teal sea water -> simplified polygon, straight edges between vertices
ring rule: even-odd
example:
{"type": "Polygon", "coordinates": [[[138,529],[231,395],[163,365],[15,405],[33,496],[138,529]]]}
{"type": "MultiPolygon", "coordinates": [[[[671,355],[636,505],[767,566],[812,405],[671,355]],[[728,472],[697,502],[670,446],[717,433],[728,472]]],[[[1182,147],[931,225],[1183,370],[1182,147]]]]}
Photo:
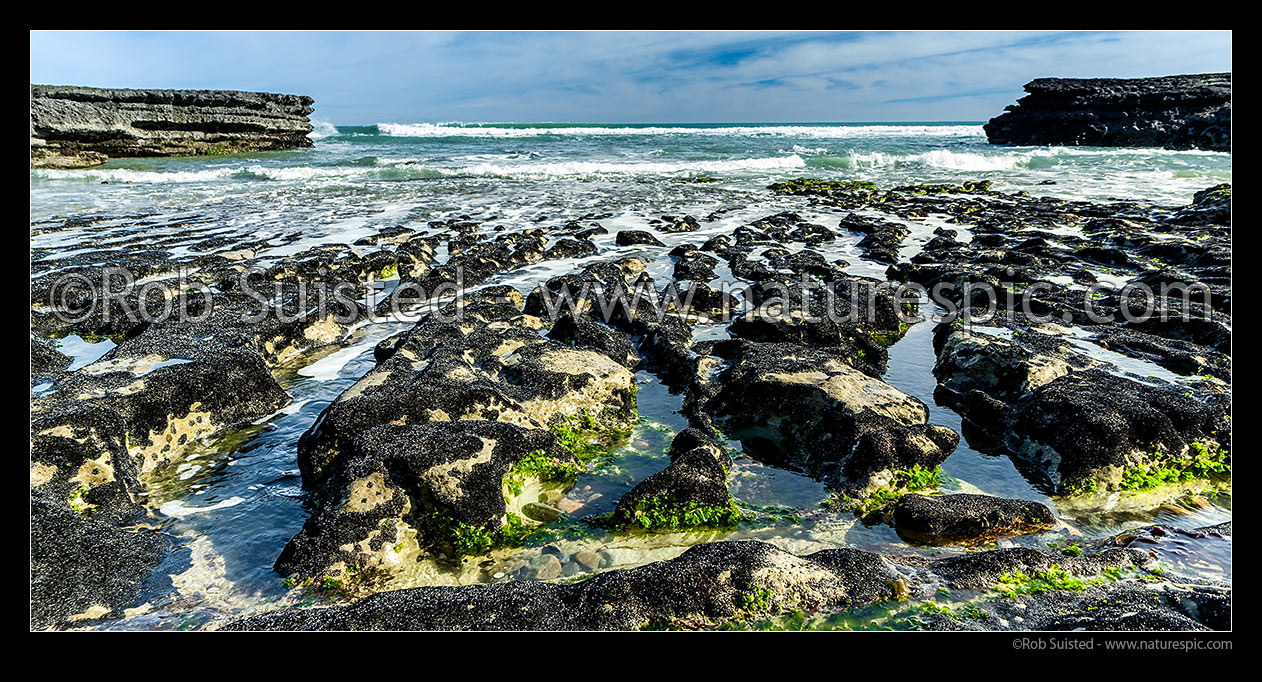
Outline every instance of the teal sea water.
{"type": "MultiPolygon", "coordinates": [[[[987,178],[1000,189],[1037,189],[1068,198],[1139,198],[1168,203],[1185,203],[1196,190],[1231,178],[1230,154],[1146,149],[995,147],[988,145],[979,122],[938,123],[702,124],[660,124],[656,125],[391,123],[338,127],[318,122],[313,149],[207,159],[120,159],[87,171],[32,170],[32,218],[83,210],[128,211],[219,206],[245,220],[238,202],[260,197],[281,205],[291,219],[292,201],[324,210],[337,205],[350,212],[387,210],[393,203],[454,190],[475,195],[511,188],[513,194],[565,193],[567,186],[588,194],[608,193],[615,204],[633,185],[702,176],[724,179],[726,189],[758,189],[772,181],[803,175],[870,179],[881,184],[987,178]],[[1054,181],[1055,191],[1039,184],[1054,181]]],[[[250,212],[260,222],[270,217],[264,205],[250,212]]]]}
{"type": "MultiPolygon", "coordinates": [[[[870,180],[882,185],[990,179],[995,189],[1074,199],[1136,199],[1169,205],[1186,204],[1196,190],[1231,180],[1231,154],[1143,149],[994,147],[987,144],[979,122],[867,123],[654,125],[391,123],[361,126],[318,124],[311,149],[207,158],[119,159],[88,170],[31,170],[31,223],[71,216],[104,217],[90,231],[62,230],[31,236],[31,247],[53,249],[49,261],[105,246],[141,229],[170,238],[172,257],[193,255],[179,244],[180,224],[187,219],[214,224],[217,234],[268,243],[257,252],[261,259],[297,253],[320,243],[349,244],[384,227],[403,225],[424,230],[426,222],[463,216],[509,230],[599,215],[610,234],[597,237],[597,260],[633,254],[614,248],[611,234],[619,229],[647,229],[647,220],[664,214],[704,216],[722,209],[724,217],[686,235],[658,235],[670,244],[701,239],[780,211],[793,210],[818,223],[835,226],[835,215],[811,215],[800,197],[773,197],[765,185],[797,176],[870,180]]],[[[407,326],[401,322],[359,327],[343,345],[303,359],[279,378],[294,402],[271,418],[163,474],[150,501],[152,525],[171,535],[178,547],[147,587],[146,607],[106,628],[196,627],[293,599],[270,566],[308,516],[297,472],[295,443],[328,403],[372,367],[374,344],[407,326]]],[[[734,495],[745,506],[786,509],[785,521],[743,527],[734,534],[670,534],[647,540],[597,538],[563,544],[566,553],[584,548],[612,551],[625,566],[673,557],[691,544],[730,537],[764,539],[801,554],[843,544],[879,550],[904,545],[886,525],[869,527],[819,508],[827,494],[816,481],[740,458],[730,484],[734,495]]],[[[639,403],[645,422],[605,468],[585,474],[568,497],[592,514],[607,511],[631,485],[665,466],[664,447],[685,422],[677,412],[682,401],[643,372],[639,403]]],[[[1132,526],[1158,522],[1189,528],[1231,519],[1229,494],[1207,501],[1104,514],[1057,510],[1065,525],[1052,537],[1029,537],[1019,542],[1044,542],[1068,533],[1098,538],[1132,526]]],[[[967,435],[945,465],[949,489],[1055,502],[1021,475],[1007,457],[985,454],[969,445],[967,435]]],[[[931,324],[918,324],[892,348],[887,381],[931,406],[931,422],[962,430],[959,416],[933,402],[931,324]]],[[[465,570],[423,563],[399,587],[512,579],[517,569],[541,551],[530,547],[490,557],[488,565],[465,570]]],[[[486,283],[530,287],[582,263],[550,261],[486,283]]],[[[1168,557],[1176,569],[1230,576],[1230,557],[1168,557]]],[[[852,241],[842,239],[826,255],[852,262],[851,273],[883,277],[884,267],[861,259],[852,241]]],[[[88,343],[72,337],[62,344],[80,366],[108,350],[112,342],[88,343]]],[[[913,227],[903,259],[930,238],[935,222],[913,227]]],[[[671,273],[669,259],[657,259],[648,269],[659,281],[671,273]]],[[[1162,371],[1145,364],[1120,369],[1143,375],[1162,371]]],[[[718,325],[698,333],[713,339],[727,335],[718,325]]]]}

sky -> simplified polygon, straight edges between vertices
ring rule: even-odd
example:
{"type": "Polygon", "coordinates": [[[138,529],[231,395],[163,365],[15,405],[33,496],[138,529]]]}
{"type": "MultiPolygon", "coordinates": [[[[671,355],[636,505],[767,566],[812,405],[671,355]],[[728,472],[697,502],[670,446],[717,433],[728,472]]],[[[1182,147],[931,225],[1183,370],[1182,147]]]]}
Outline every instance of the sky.
{"type": "Polygon", "coordinates": [[[33,31],[31,35],[31,83],[109,87],[234,89],[305,94],[316,99],[313,119],[344,126],[389,122],[673,122],[976,121],[990,119],[1022,95],[1022,84],[1038,77],[1132,77],[1231,71],[1231,32],[1224,31],[757,32],[467,32],[245,31],[211,32],[33,31]]]}

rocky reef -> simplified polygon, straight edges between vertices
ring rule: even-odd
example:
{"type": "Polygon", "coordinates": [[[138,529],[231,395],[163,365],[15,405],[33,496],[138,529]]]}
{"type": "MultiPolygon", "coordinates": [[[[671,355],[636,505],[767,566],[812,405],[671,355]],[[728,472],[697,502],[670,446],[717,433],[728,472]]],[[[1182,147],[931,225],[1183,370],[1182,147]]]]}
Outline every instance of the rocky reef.
{"type": "Polygon", "coordinates": [[[1130,79],[1098,78],[1082,79],[1048,78],[1035,79],[1023,87],[1029,94],[983,126],[991,144],[1127,147],[1153,147],[1231,151],[1231,73],[1220,73],[1130,79]]]}
{"type": "Polygon", "coordinates": [[[505,230],[467,217],[385,226],[351,244],[328,243],[267,257],[263,245],[187,217],[134,233],[134,217],[49,219],[32,232],[68,233],[90,224],[96,244],[50,260],[59,247],[32,250],[31,382],[32,625],[71,628],[143,610],[145,586],[174,543],[145,519],[171,470],[240,432],[300,407],[287,383],[312,354],[346,348],[370,361],[315,410],[292,451],[294,493],[310,501],[306,521],[272,562],[288,599],[213,624],[238,629],[581,629],[769,627],[907,627],[917,629],[1220,629],[1230,626],[1230,584],[1200,577],[1168,579],[1154,557],[1169,543],[1228,544],[1231,524],[1185,531],[1156,528],[1053,546],[1040,533],[1065,530],[1066,510],[1151,509],[1179,495],[1228,487],[1231,473],[1231,187],[1208,187],[1183,206],[1075,201],[993,190],[987,182],[892,187],[800,179],[771,187],[785,203],[729,230],[689,216],[662,216],[643,230],[608,234],[598,213],[560,224],[543,220],[505,230]],[[889,524],[907,544],[866,549],[829,544],[791,552],[760,540],[723,541],[781,519],[740,499],[735,461],[819,485],[810,522],[889,524]],[[613,466],[610,454],[644,427],[641,392],[649,381],[678,396],[678,422],[645,468],[626,468],[603,514],[574,501],[580,477],[613,466]],[[950,489],[941,466],[966,440],[980,452],[1007,460],[1051,504],[950,489]],[[147,291],[57,290],[52,274],[100,281],[120,266],[147,282],[169,283],[155,297],[198,314],[182,319],[138,320],[121,312],[144,304],[147,291]],[[891,385],[891,347],[922,332],[934,405],[891,385]],[[860,257],[882,267],[886,280],[852,274],[816,249],[838,239],[854,239],[860,257]],[[387,305],[415,305],[416,316],[358,347],[359,320],[387,305]],[[105,354],[79,363],[57,343],[71,334],[111,340],[105,354]],[[626,546],[671,533],[687,536],[688,550],[646,558],[626,546]],[[385,277],[394,287],[377,309],[335,291],[368,287],[385,277]],[[1205,296],[1164,289],[1142,302],[1123,284],[1201,283],[1205,296]],[[439,585],[414,579],[424,561],[477,584],[439,585]],[[967,282],[986,283],[1003,295],[987,317],[967,282]],[[908,301],[883,284],[918,284],[936,297],[908,301]],[[429,309],[410,294],[460,284],[429,309]],[[836,213],[836,230],[783,208],[836,213]],[[931,306],[959,313],[948,320],[904,319],[931,306]],[[539,554],[504,571],[505,555],[543,545],[539,554]],[[502,276],[547,264],[530,281],[510,286],[502,276]],[[1170,372],[1169,380],[1134,374],[1128,361],[1170,372]],[[709,287],[721,273],[742,286],[734,294],[709,287]],[[949,409],[963,418],[948,428],[933,420],[949,409]],[[1011,315],[1018,300],[1046,321],[1011,315]],[[1136,305],[1169,313],[1155,318],[1130,315],[1136,305]],[[708,228],[706,238],[679,245],[679,236],[708,228]],[[250,296],[248,287],[267,283],[267,297],[250,296]],[[729,339],[696,333],[715,324],[729,339]],[[213,310],[196,292],[214,290],[213,310]]]}
{"type": "MultiPolygon", "coordinates": [[[[695,546],[677,558],[632,569],[609,571],[575,583],[515,582],[454,587],[420,588],[382,593],[345,606],[310,609],[283,609],[228,623],[229,630],[604,630],[735,628],[975,630],[1209,630],[1230,628],[1230,591],[1223,587],[1150,582],[1155,563],[1132,535],[1101,541],[1074,557],[1049,550],[1010,548],[929,561],[846,548],[830,549],[799,557],[758,541],[717,542],[695,546]]],[[[1185,534],[1195,540],[1209,542],[1231,532],[1229,524],[1185,534]]]]}
{"type": "Polygon", "coordinates": [[[113,157],[201,156],[310,147],[312,98],[296,95],[214,90],[173,90],[107,89],[67,86],[31,85],[31,167],[71,168],[97,165],[113,157]]]}

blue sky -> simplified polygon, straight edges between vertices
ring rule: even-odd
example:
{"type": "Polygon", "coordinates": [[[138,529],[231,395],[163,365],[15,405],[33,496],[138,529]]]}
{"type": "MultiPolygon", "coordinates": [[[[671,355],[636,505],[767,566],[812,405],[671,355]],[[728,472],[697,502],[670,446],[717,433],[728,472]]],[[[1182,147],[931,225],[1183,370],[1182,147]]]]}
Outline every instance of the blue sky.
{"type": "Polygon", "coordinates": [[[1021,86],[1035,77],[1133,77],[1231,70],[1231,33],[1223,31],[1135,32],[337,32],[37,32],[31,32],[31,82],[116,87],[241,89],[306,94],[316,98],[314,119],[345,125],[396,122],[484,121],[651,122],[915,121],[988,119],[1022,95],[1021,86]]]}

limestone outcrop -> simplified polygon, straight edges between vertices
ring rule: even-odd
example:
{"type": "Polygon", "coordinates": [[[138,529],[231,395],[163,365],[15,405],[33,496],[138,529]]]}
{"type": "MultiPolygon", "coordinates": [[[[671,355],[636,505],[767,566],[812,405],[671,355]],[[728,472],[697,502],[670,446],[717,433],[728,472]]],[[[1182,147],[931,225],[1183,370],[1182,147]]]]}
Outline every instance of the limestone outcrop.
{"type": "Polygon", "coordinates": [[[105,89],[70,86],[31,85],[31,167],[73,168],[100,164],[112,157],[211,156],[244,152],[280,150],[313,146],[307,135],[314,129],[308,119],[314,100],[308,96],[219,90],[171,90],[105,89]]]}

